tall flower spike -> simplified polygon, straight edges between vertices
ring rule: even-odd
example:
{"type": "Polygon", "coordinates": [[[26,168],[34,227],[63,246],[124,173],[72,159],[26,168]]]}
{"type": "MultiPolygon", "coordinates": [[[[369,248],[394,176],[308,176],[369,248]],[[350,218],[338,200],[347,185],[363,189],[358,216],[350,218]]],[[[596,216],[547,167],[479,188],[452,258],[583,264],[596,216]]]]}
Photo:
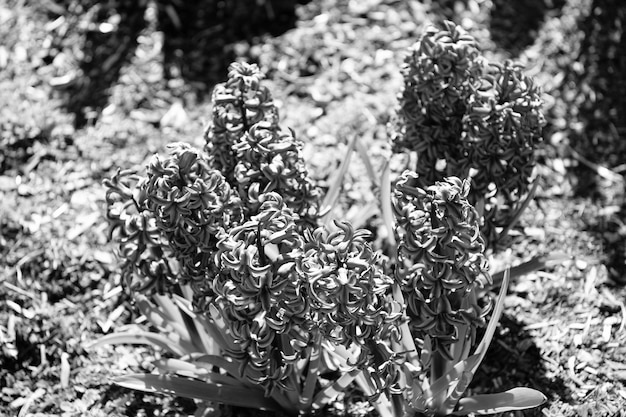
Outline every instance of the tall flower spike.
{"type": "Polygon", "coordinates": [[[307,284],[312,309],[321,315],[320,322],[325,334],[338,343],[357,342],[362,345],[364,340],[373,336],[395,321],[398,317],[391,313],[391,307],[385,298],[394,280],[384,273],[378,254],[374,252],[366,239],[370,236],[370,232],[362,229],[355,230],[346,222],[336,222],[337,230],[331,232],[322,226],[311,232],[305,231],[305,251],[302,259],[301,268],[307,284]]]}
{"type": "Polygon", "coordinates": [[[440,165],[441,160],[451,163],[460,157],[456,146],[462,130],[462,118],[466,110],[466,101],[476,87],[482,70],[479,58],[479,50],[476,41],[460,27],[451,22],[446,22],[444,29],[440,30],[434,27],[429,27],[412,48],[405,61],[402,71],[404,78],[404,89],[399,99],[401,105],[393,122],[391,131],[394,150],[398,152],[406,149],[418,152],[420,160],[417,169],[423,184],[432,183],[443,176],[444,171],[440,165]]]}
{"type": "Polygon", "coordinates": [[[400,376],[399,355],[394,354],[390,346],[391,341],[399,341],[403,307],[397,304],[390,295],[392,286],[395,281],[384,272],[378,253],[373,251],[367,240],[370,236],[370,232],[362,229],[354,230],[347,222],[335,222],[337,229],[332,231],[322,225],[313,231],[307,230],[304,237],[305,242],[304,251],[300,266],[306,285],[312,315],[317,323],[324,338],[348,348],[357,347],[358,357],[353,359],[352,365],[366,372],[380,389],[394,385],[400,376]]]}
{"type": "Polygon", "coordinates": [[[397,220],[397,233],[399,240],[397,274],[408,305],[407,311],[413,335],[422,341],[429,335],[433,348],[449,358],[449,346],[458,340],[459,335],[458,326],[462,324],[470,327],[469,338],[474,340],[476,328],[483,325],[488,309],[478,304],[475,289],[490,281],[484,254],[484,242],[479,231],[480,218],[467,199],[470,183],[452,176],[423,190],[417,185],[418,175],[406,170],[398,181],[395,191],[394,209],[397,220]]]}
{"type": "Polygon", "coordinates": [[[523,74],[521,67],[507,60],[504,65],[491,65],[489,73],[485,76],[482,87],[469,100],[467,112],[463,120],[464,132],[461,143],[466,157],[466,172],[471,168],[476,174],[472,177],[474,201],[480,196],[488,196],[492,201],[486,201],[484,236],[489,240],[495,239],[495,228],[508,226],[509,218],[517,209],[521,199],[528,191],[529,183],[535,163],[534,150],[542,140],[541,132],[545,121],[541,111],[542,103],[540,92],[530,79],[523,74]]]}
{"type": "Polygon", "coordinates": [[[157,154],[153,157],[148,167],[145,189],[148,201],[146,205],[156,219],[156,224],[166,238],[168,243],[181,267],[181,276],[183,281],[189,281],[198,286],[207,286],[206,277],[208,272],[215,269],[213,262],[213,254],[217,249],[217,242],[228,230],[242,221],[242,211],[241,202],[236,192],[232,190],[219,171],[210,168],[207,157],[200,151],[186,144],[176,143],[169,145],[170,156],[162,160],[157,154]]]}
{"type": "Polygon", "coordinates": [[[277,128],[278,118],[278,112],[268,89],[260,83],[264,77],[256,64],[234,63],[229,66],[228,78],[226,82],[215,86],[212,97],[213,106],[212,121],[205,132],[206,144],[205,149],[210,156],[212,166],[222,172],[231,185],[235,184],[234,171],[237,160],[233,147],[240,142],[252,126],[262,121],[273,128],[277,128]]]}
{"type": "Polygon", "coordinates": [[[230,66],[228,81],[215,87],[213,98],[213,120],[206,132],[206,149],[210,156],[212,165],[221,171],[233,188],[238,190],[249,213],[254,213],[259,207],[259,195],[269,192],[278,192],[284,197],[286,204],[298,214],[303,223],[314,224],[319,207],[320,193],[309,177],[301,152],[301,143],[297,141],[291,130],[283,129],[278,125],[278,113],[268,89],[261,84],[263,76],[255,64],[235,63],[230,66]]]}
{"type": "Polygon", "coordinates": [[[320,193],[309,177],[301,152],[301,144],[295,138],[291,130],[279,130],[267,123],[260,122],[250,128],[249,133],[245,135],[243,140],[233,147],[236,152],[238,161],[234,173],[240,194],[246,201],[248,208],[254,212],[259,204],[259,195],[270,192],[280,193],[284,200],[286,205],[294,211],[304,223],[314,224],[318,208],[320,193]]]}
{"type": "Polygon", "coordinates": [[[481,56],[475,40],[452,22],[446,22],[443,29],[429,28],[412,49],[403,69],[404,87],[395,121],[390,124],[394,150],[400,152],[405,150],[414,151],[419,155],[415,170],[419,175],[418,184],[423,188],[448,176],[471,178],[472,188],[468,198],[471,203],[484,208],[481,212],[485,218],[483,232],[487,246],[494,247],[500,237],[499,231],[508,227],[517,213],[528,190],[534,162],[534,151],[541,138],[541,129],[544,123],[541,108],[542,103],[539,91],[528,77],[523,76],[521,67],[508,61],[503,65],[490,63],[481,56]]]}
{"type": "MultiPolygon", "coordinates": [[[[217,295],[214,305],[220,309],[230,328],[236,343],[241,347],[241,352],[226,352],[234,356],[244,353],[250,359],[250,366],[259,382],[268,390],[275,384],[289,383],[285,379],[301,355],[302,350],[309,345],[312,336],[309,331],[312,325],[309,319],[308,304],[296,266],[302,254],[303,241],[297,230],[295,222],[296,217],[290,209],[286,207],[281,197],[275,193],[267,193],[260,198],[261,203],[258,214],[242,225],[231,229],[226,237],[220,241],[217,257],[221,270],[214,282],[214,290],[217,295]]],[[[211,299],[205,305],[200,299],[198,307],[201,311],[210,309],[211,299]]]]}
{"type": "Polygon", "coordinates": [[[147,207],[147,195],[145,191],[145,179],[130,171],[119,171],[110,179],[105,179],[104,183],[106,187],[107,216],[110,226],[110,237],[115,239],[119,246],[119,254],[122,260],[122,277],[131,291],[144,292],[165,292],[176,280],[176,269],[172,262],[172,254],[166,240],[162,235],[156,224],[156,220],[147,207]]]}

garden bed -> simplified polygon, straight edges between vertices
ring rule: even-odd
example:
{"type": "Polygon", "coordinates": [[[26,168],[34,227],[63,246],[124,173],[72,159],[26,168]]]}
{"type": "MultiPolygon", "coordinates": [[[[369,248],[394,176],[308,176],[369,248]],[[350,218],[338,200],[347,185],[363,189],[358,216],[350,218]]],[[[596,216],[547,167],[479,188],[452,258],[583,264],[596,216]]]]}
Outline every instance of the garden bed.
{"type": "MultiPolygon", "coordinates": [[[[85,344],[140,319],[121,283],[119,264],[107,234],[103,181],[121,168],[143,170],[152,153],[164,153],[166,143],[180,141],[203,147],[203,131],[209,118],[212,83],[226,79],[226,67],[234,58],[258,63],[279,106],[282,125],[291,127],[304,145],[304,156],[315,182],[327,189],[355,136],[379,172],[390,153],[386,127],[402,87],[401,67],[406,49],[414,43],[428,24],[450,19],[465,26],[491,60],[519,59],[543,90],[547,123],[537,168],[539,191],[510,237],[492,257],[492,271],[520,263],[538,255],[564,251],[571,260],[528,274],[513,282],[506,297],[504,317],[486,359],[471,388],[475,394],[524,385],[543,391],[549,399],[541,408],[522,412],[529,416],[619,416],[626,408],[626,346],[624,185],[625,82],[621,75],[626,71],[626,7],[617,0],[601,2],[582,0],[525,2],[522,10],[517,2],[491,1],[404,2],[389,0],[351,1],[318,0],[296,5],[282,1],[256,1],[258,22],[241,2],[209,2],[230,26],[220,27],[210,14],[194,13],[175,2],[78,2],[30,2],[3,0],[0,6],[0,222],[0,415],[124,416],[192,416],[196,408],[192,400],[139,393],[112,385],[107,378],[150,369],[150,361],[161,354],[148,348],[127,346],[87,349],[85,344]],[[251,30],[229,30],[239,25],[251,30]]],[[[365,162],[354,154],[334,215],[376,232],[381,224],[365,162]]],[[[367,402],[338,402],[326,412],[336,415],[359,415],[372,411],[367,402]]],[[[243,415],[243,410],[223,409],[222,415],[243,415]]]]}

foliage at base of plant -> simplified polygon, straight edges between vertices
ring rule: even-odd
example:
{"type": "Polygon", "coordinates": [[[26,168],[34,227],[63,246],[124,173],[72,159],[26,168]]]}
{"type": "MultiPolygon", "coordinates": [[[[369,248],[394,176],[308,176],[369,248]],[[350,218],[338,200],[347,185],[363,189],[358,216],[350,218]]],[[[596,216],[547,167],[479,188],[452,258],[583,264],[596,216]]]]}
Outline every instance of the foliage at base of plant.
{"type": "Polygon", "coordinates": [[[501,312],[508,274],[496,299],[483,288],[492,283],[484,253],[485,243],[480,231],[482,217],[469,200],[471,181],[452,176],[423,188],[419,174],[408,170],[396,182],[392,203],[398,247],[392,264],[371,246],[371,232],[354,228],[347,222],[319,225],[321,197],[307,172],[293,133],[278,126],[278,115],[256,65],[232,64],[228,82],[215,88],[213,120],[206,132],[207,144],[203,151],[181,143],[170,145],[168,157],[153,156],[144,175],[122,171],[106,182],[111,234],[119,244],[123,273],[137,305],[155,330],[111,334],[94,343],[147,343],[169,352],[172,358],[156,360],[154,374],[125,376],[115,381],[121,385],[153,392],[169,393],[201,400],[275,410],[294,415],[309,413],[331,402],[350,386],[361,391],[383,416],[401,416],[418,412],[436,416],[472,412],[495,412],[537,406],[546,398],[532,389],[519,389],[490,396],[463,397],[465,391],[486,352],[501,312]],[[484,339],[476,345],[477,328],[486,326],[484,339]],[[488,326],[487,315],[495,304],[488,326]]]}

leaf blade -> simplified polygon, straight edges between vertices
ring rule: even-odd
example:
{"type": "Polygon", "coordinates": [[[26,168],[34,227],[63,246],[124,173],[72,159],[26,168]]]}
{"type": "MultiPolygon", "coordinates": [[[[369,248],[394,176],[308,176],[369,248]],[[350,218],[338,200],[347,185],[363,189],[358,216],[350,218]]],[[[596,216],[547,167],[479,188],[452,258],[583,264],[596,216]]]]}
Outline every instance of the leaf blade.
{"type": "Polygon", "coordinates": [[[142,374],[132,374],[114,378],[113,383],[126,388],[134,389],[146,392],[180,396],[207,401],[212,401],[236,406],[276,411],[280,409],[274,401],[263,396],[263,390],[256,391],[249,388],[241,387],[226,386],[219,384],[212,384],[181,377],[164,375],[142,374]]]}
{"type": "Polygon", "coordinates": [[[525,387],[517,387],[506,391],[498,393],[477,395],[463,398],[459,400],[457,410],[452,414],[457,415],[465,415],[469,413],[473,413],[479,415],[493,414],[505,412],[522,410],[539,406],[547,400],[546,396],[542,393],[536,390],[525,387]]]}
{"type": "Polygon", "coordinates": [[[86,345],[87,348],[98,347],[111,344],[151,345],[158,347],[178,356],[183,356],[188,353],[185,348],[179,344],[163,335],[150,332],[141,331],[139,332],[120,332],[106,335],[86,345]]]}
{"type": "Polygon", "coordinates": [[[338,173],[330,186],[320,207],[320,212],[323,216],[323,222],[324,224],[328,223],[330,217],[329,215],[333,209],[339,196],[340,191],[343,185],[343,180],[350,164],[351,159],[355,149],[357,137],[355,134],[354,137],[350,140],[346,154],[340,165],[338,173]]]}

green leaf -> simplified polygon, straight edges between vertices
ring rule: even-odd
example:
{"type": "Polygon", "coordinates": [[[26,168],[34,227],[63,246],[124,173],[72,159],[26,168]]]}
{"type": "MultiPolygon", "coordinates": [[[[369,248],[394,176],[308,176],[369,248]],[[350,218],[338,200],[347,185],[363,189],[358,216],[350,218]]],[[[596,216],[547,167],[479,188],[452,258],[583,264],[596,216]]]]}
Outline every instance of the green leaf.
{"type": "Polygon", "coordinates": [[[128,344],[151,345],[167,351],[177,356],[184,356],[188,353],[185,348],[178,343],[173,341],[164,335],[157,334],[155,333],[138,331],[140,332],[119,332],[104,336],[86,345],[90,348],[102,346],[109,344],[128,344]]]}
{"type": "Polygon", "coordinates": [[[572,259],[572,256],[561,252],[555,252],[536,256],[530,260],[519,265],[510,268],[506,268],[506,270],[496,272],[492,276],[493,284],[489,287],[494,288],[501,284],[506,271],[510,271],[510,277],[514,279],[534,271],[542,269],[548,266],[567,261],[572,259]]]}
{"type": "Polygon", "coordinates": [[[347,171],[352,155],[354,152],[357,136],[355,135],[348,144],[348,148],[345,156],[341,163],[339,170],[331,185],[328,190],[320,208],[320,213],[324,216],[323,223],[328,223],[330,213],[334,207],[339,196],[339,193],[342,187],[345,174],[347,171]]]}
{"type": "Polygon", "coordinates": [[[392,206],[391,193],[390,170],[390,161],[388,158],[383,168],[383,173],[381,181],[380,194],[380,201],[383,223],[386,227],[387,231],[387,240],[391,248],[394,248],[396,245],[394,231],[394,219],[392,206]]]}
{"type": "Polygon", "coordinates": [[[280,409],[274,401],[264,397],[262,389],[256,390],[243,387],[226,386],[219,384],[213,384],[181,377],[164,375],[142,374],[133,374],[114,378],[113,382],[120,386],[145,392],[165,394],[216,402],[237,406],[274,411],[280,409]]]}
{"type": "Polygon", "coordinates": [[[218,308],[211,304],[209,307],[209,313],[212,319],[212,322],[207,322],[207,326],[205,326],[205,330],[215,338],[223,349],[236,352],[241,350],[241,346],[237,344],[226,322],[218,308]]]}
{"type": "Polygon", "coordinates": [[[509,281],[509,271],[507,270],[504,275],[502,286],[497,297],[493,312],[484,335],[476,349],[474,354],[470,356],[465,360],[458,363],[447,373],[433,383],[431,387],[434,398],[444,390],[453,395],[443,404],[443,410],[448,413],[452,411],[455,407],[457,402],[457,398],[465,391],[471,382],[476,371],[483,360],[494,335],[499,321],[504,308],[504,300],[509,281]]]}
{"type": "Polygon", "coordinates": [[[535,180],[530,190],[527,194],[525,198],[519,206],[509,222],[500,233],[500,237],[506,236],[512,228],[519,220],[519,219],[534,197],[538,188],[539,182],[535,180]]]}
{"type": "Polygon", "coordinates": [[[377,178],[373,165],[369,156],[367,152],[367,149],[364,144],[360,141],[356,141],[356,150],[358,153],[364,164],[373,186],[379,186],[378,181],[379,183],[379,178],[377,178]]]}
{"type": "Polygon", "coordinates": [[[196,346],[196,350],[208,354],[214,354],[219,353],[220,349],[219,344],[216,338],[210,336],[206,329],[207,325],[206,318],[193,312],[193,306],[191,300],[193,297],[193,293],[189,294],[182,285],[181,290],[185,295],[184,297],[176,294],[172,294],[172,301],[177,306],[185,324],[187,331],[191,338],[191,342],[196,346]]]}
{"type": "Polygon", "coordinates": [[[165,296],[154,295],[153,299],[157,306],[146,297],[139,293],[135,297],[136,304],[139,309],[151,324],[157,328],[163,333],[167,334],[170,339],[175,340],[183,347],[186,353],[191,353],[197,351],[197,347],[194,345],[193,340],[186,327],[185,322],[180,312],[169,297],[165,296]]]}
{"type": "Polygon", "coordinates": [[[544,403],[547,399],[544,394],[534,389],[523,387],[517,387],[500,393],[477,395],[463,398],[459,400],[457,410],[452,414],[457,415],[465,415],[471,413],[479,415],[483,415],[522,410],[539,406],[544,403]]]}
{"type": "Polygon", "coordinates": [[[232,376],[225,374],[218,373],[213,371],[213,365],[207,364],[193,363],[177,359],[173,359],[160,359],[152,362],[162,374],[167,373],[174,373],[180,376],[193,378],[201,380],[205,382],[210,383],[233,386],[246,386],[243,382],[232,376]]]}
{"type": "Polygon", "coordinates": [[[357,369],[352,369],[351,371],[345,372],[337,379],[333,383],[322,389],[317,393],[312,404],[314,408],[320,408],[332,401],[340,394],[346,392],[347,387],[350,385],[361,371],[357,369]]]}
{"type": "Polygon", "coordinates": [[[231,360],[217,355],[212,355],[208,354],[204,355],[199,355],[191,355],[191,359],[193,363],[197,363],[201,366],[214,366],[223,369],[228,373],[234,376],[239,375],[239,368],[238,364],[231,360]]]}

